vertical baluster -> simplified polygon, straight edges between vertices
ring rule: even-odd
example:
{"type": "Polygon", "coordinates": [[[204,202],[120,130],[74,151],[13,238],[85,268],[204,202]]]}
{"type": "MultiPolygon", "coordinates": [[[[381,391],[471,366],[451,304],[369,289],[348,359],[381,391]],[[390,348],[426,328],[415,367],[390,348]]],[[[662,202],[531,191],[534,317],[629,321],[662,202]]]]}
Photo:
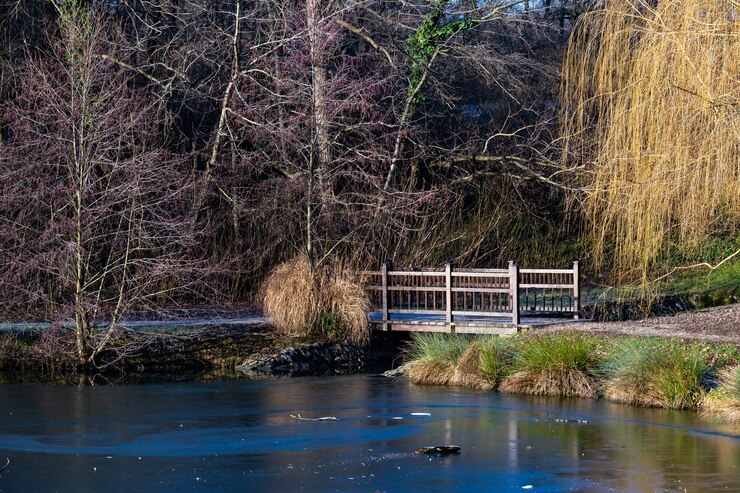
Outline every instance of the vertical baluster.
{"type": "Polygon", "coordinates": [[[389,327],[388,320],[389,322],[389,310],[388,287],[388,271],[391,267],[390,261],[386,261],[381,267],[381,289],[382,307],[382,311],[383,329],[388,331],[389,327]]]}
{"type": "Polygon", "coordinates": [[[446,323],[451,324],[453,319],[452,312],[452,268],[451,263],[447,263],[445,269],[445,281],[446,303],[446,323]]]}
{"type": "Polygon", "coordinates": [[[573,265],[573,288],[574,310],[574,319],[578,319],[580,315],[579,313],[580,309],[580,281],[579,262],[574,260],[573,265]]]}
{"type": "Polygon", "coordinates": [[[509,263],[509,282],[511,291],[510,292],[510,306],[513,325],[518,325],[520,321],[519,316],[518,290],[519,286],[519,269],[515,262],[511,261],[509,263]]]}
{"type": "Polygon", "coordinates": [[[417,310],[422,308],[419,300],[421,291],[419,289],[422,285],[423,280],[422,276],[419,276],[416,281],[416,285],[417,289],[415,293],[415,299],[416,305],[415,307],[417,310]]]}

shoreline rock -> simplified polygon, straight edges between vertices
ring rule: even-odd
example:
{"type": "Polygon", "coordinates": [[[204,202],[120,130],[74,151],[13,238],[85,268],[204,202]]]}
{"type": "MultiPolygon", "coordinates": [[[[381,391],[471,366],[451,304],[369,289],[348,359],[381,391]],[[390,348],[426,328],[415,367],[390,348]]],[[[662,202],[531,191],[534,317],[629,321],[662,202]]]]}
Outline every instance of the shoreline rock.
{"type": "Polygon", "coordinates": [[[234,368],[250,377],[258,378],[304,376],[323,376],[386,371],[397,360],[401,351],[400,342],[406,339],[397,335],[390,337],[377,334],[369,346],[363,347],[345,340],[320,342],[283,349],[277,353],[248,359],[234,368]]]}

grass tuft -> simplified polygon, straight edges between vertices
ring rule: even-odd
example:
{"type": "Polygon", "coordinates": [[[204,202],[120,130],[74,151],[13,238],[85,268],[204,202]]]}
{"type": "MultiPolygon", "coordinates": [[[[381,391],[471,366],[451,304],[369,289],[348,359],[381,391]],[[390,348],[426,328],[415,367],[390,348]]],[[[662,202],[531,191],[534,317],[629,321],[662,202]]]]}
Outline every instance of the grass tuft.
{"type": "Polygon", "coordinates": [[[467,349],[458,360],[454,379],[458,384],[481,390],[494,390],[505,376],[509,373],[511,365],[511,354],[509,340],[493,336],[476,339],[467,349]]]}
{"type": "Polygon", "coordinates": [[[407,375],[413,383],[435,385],[456,385],[456,366],[458,361],[467,350],[472,342],[465,336],[452,334],[430,333],[420,333],[412,335],[412,341],[408,351],[408,355],[412,362],[407,371],[407,375]]]}
{"type": "Polygon", "coordinates": [[[626,338],[620,340],[603,363],[602,370],[607,379],[605,397],[618,402],[645,406],[678,409],[695,408],[704,396],[703,381],[708,370],[706,358],[697,345],[684,343],[678,340],[626,338]]]}
{"type": "Polygon", "coordinates": [[[706,397],[702,403],[702,414],[718,420],[735,424],[740,424],[740,364],[728,369],[721,375],[719,387],[711,391],[706,397]]]}
{"type": "Polygon", "coordinates": [[[262,287],[263,307],[266,315],[272,319],[273,324],[280,333],[293,337],[308,335],[328,336],[350,340],[358,344],[365,344],[369,341],[370,333],[367,320],[367,314],[370,310],[370,304],[366,294],[360,284],[354,281],[346,269],[325,266],[311,271],[308,260],[302,255],[277,266],[268,277],[262,287]]]}
{"type": "Polygon", "coordinates": [[[503,377],[508,373],[511,359],[508,340],[496,337],[471,338],[463,335],[436,333],[414,334],[408,353],[411,363],[406,373],[412,382],[420,384],[443,385],[460,385],[482,390],[494,390],[503,377]]]}
{"type": "Polygon", "coordinates": [[[595,339],[577,334],[564,333],[555,335],[527,337],[519,341],[520,345],[513,361],[514,372],[500,383],[501,392],[525,394],[582,397],[594,397],[598,395],[596,382],[593,375],[597,364],[597,347],[595,339]]]}

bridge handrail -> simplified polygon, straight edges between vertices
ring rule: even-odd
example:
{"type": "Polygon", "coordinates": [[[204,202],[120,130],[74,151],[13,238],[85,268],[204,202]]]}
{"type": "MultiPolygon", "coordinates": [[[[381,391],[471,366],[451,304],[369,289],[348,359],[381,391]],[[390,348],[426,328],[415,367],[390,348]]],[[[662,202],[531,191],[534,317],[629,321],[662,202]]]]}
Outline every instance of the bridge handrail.
{"type": "Polygon", "coordinates": [[[387,325],[392,313],[417,314],[445,314],[445,323],[452,323],[455,316],[495,317],[510,316],[514,325],[519,325],[522,310],[535,315],[554,312],[571,313],[577,320],[580,310],[580,284],[579,261],[574,261],[571,269],[520,269],[514,261],[510,261],[508,269],[467,269],[454,268],[450,262],[442,269],[428,268],[408,270],[393,270],[392,261],[383,262],[380,271],[363,271],[358,273],[368,281],[373,278],[376,282],[368,283],[365,287],[378,310],[382,313],[381,321],[387,325]]]}

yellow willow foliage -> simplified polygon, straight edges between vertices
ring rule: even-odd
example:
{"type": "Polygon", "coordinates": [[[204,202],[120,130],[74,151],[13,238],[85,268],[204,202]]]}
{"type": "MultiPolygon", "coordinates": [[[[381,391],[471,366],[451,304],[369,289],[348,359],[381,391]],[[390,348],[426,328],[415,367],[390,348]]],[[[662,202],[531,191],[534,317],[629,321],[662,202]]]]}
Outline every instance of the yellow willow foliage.
{"type": "Polygon", "coordinates": [[[604,265],[607,257],[619,274],[641,274],[643,281],[673,243],[682,248],[693,247],[717,230],[735,235],[740,221],[740,4],[739,0],[606,0],[601,8],[585,15],[574,32],[564,66],[563,100],[566,108],[564,131],[567,156],[582,158],[581,184],[587,191],[585,207],[594,225],[595,258],[597,265],[604,265]]]}

